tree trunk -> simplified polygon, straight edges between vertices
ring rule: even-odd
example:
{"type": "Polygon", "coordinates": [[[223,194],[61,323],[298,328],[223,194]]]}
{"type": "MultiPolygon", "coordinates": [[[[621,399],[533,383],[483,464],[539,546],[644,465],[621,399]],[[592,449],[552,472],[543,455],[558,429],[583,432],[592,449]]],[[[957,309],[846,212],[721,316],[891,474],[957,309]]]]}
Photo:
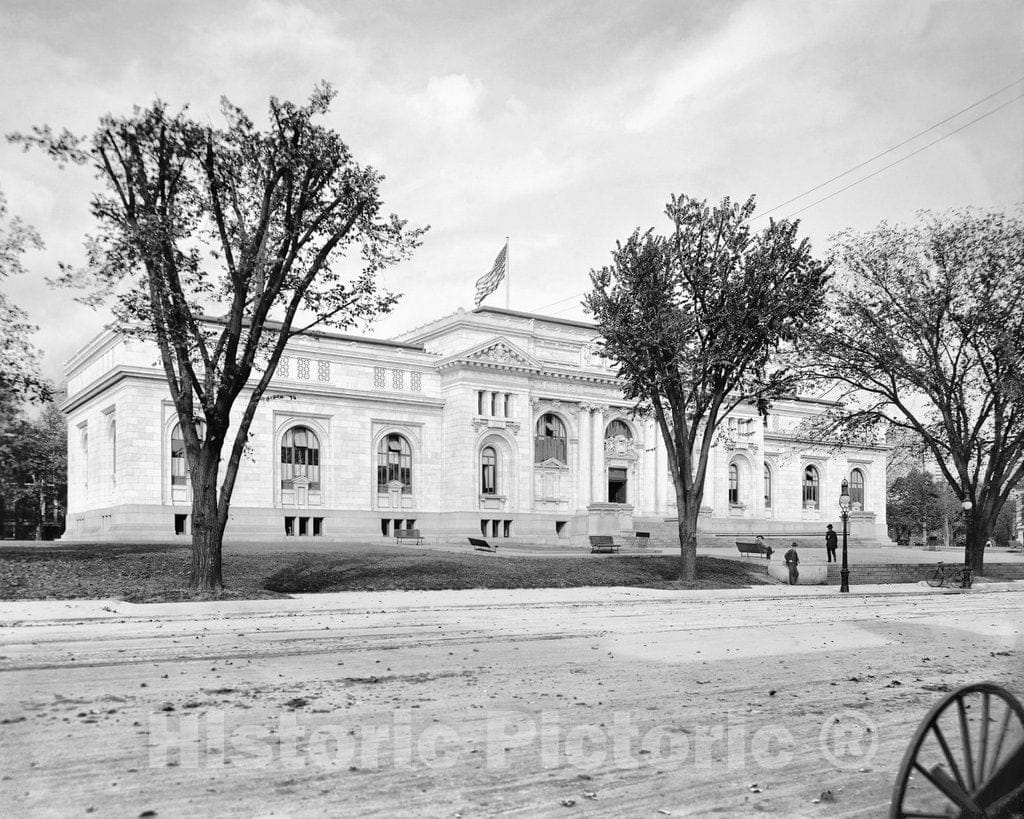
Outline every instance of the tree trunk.
{"type": "Polygon", "coordinates": [[[217,483],[219,455],[204,453],[200,464],[193,473],[192,530],[192,558],[188,587],[193,590],[210,591],[223,589],[222,570],[222,550],[223,530],[218,520],[217,483]]]}
{"type": "Polygon", "coordinates": [[[972,516],[965,532],[970,561],[974,575],[984,575],[984,555],[987,526],[986,521],[980,516],[972,516]]]}
{"type": "Polygon", "coordinates": [[[680,547],[680,580],[690,582],[694,581],[696,576],[697,514],[689,508],[693,504],[686,504],[677,494],[678,524],[678,531],[680,547]]]}

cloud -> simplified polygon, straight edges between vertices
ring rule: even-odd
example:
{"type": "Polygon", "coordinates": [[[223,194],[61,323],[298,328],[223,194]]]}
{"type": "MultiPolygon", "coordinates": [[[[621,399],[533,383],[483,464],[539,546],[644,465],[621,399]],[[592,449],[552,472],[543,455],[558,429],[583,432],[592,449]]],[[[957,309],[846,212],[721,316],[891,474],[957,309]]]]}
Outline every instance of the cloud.
{"type": "Polygon", "coordinates": [[[446,127],[466,126],[476,119],[484,93],[483,83],[479,80],[472,79],[462,74],[450,74],[442,77],[434,76],[430,77],[425,90],[413,96],[410,106],[422,122],[433,123],[446,127]]]}
{"type": "Polygon", "coordinates": [[[731,79],[741,79],[745,85],[753,64],[768,59],[784,47],[785,38],[777,35],[772,18],[765,15],[765,6],[748,7],[731,17],[724,28],[702,45],[681,49],[680,57],[656,80],[653,86],[626,118],[625,127],[628,133],[640,133],[648,130],[674,114],[682,101],[695,98],[725,84],[731,79]]]}

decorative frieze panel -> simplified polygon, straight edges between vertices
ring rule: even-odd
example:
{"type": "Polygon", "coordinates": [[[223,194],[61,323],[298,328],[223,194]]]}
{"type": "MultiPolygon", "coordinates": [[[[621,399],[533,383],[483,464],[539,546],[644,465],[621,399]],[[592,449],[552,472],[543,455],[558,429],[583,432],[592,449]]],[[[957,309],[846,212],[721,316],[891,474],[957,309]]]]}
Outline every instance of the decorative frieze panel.
{"type": "Polygon", "coordinates": [[[478,432],[483,429],[506,429],[513,434],[518,434],[521,428],[520,422],[507,419],[491,417],[480,417],[478,416],[471,421],[471,425],[474,431],[478,432]]]}

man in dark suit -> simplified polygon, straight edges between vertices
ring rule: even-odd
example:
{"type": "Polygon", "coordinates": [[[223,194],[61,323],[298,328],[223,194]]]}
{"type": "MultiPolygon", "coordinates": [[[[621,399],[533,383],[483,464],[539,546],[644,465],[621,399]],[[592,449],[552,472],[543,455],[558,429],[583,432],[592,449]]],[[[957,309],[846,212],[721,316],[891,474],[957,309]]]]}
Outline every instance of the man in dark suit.
{"type": "Polygon", "coordinates": [[[798,570],[799,558],[796,547],[797,543],[794,541],[789,549],[784,556],[785,563],[789,572],[789,585],[797,585],[799,574],[798,570]]]}
{"type": "Polygon", "coordinates": [[[836,561],[837,540],[837,536],[831,524],[828,523],[825,538],[827,554],[827,562],[831,562],[836,561]]]}

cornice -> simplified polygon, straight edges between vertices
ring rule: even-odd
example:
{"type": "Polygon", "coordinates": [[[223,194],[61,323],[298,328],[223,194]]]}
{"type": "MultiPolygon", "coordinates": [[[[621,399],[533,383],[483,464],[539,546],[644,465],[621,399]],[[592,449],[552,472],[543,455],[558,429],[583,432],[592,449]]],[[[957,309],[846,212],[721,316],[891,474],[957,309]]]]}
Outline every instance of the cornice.
{"type": "MultiPolygon", "coordinates": [[[[440,411],[446,403],[444,399],[406,393],[384,392],[335,387],[311,383],[299,385],[293,382],[285,384],[272,380],[261,401],[266,402],[277,400],[298,400],[302,398],[324,398],[425,407],[440,411]]],[[[165,375],[153,369],[120,365],[97,379],[61,404],[60,409],[67,415],[120,382],[127,379],[166,384],[165,375]]],[[[257,380],[252,378],[246,390],[251,390],[257,380]]]]}

